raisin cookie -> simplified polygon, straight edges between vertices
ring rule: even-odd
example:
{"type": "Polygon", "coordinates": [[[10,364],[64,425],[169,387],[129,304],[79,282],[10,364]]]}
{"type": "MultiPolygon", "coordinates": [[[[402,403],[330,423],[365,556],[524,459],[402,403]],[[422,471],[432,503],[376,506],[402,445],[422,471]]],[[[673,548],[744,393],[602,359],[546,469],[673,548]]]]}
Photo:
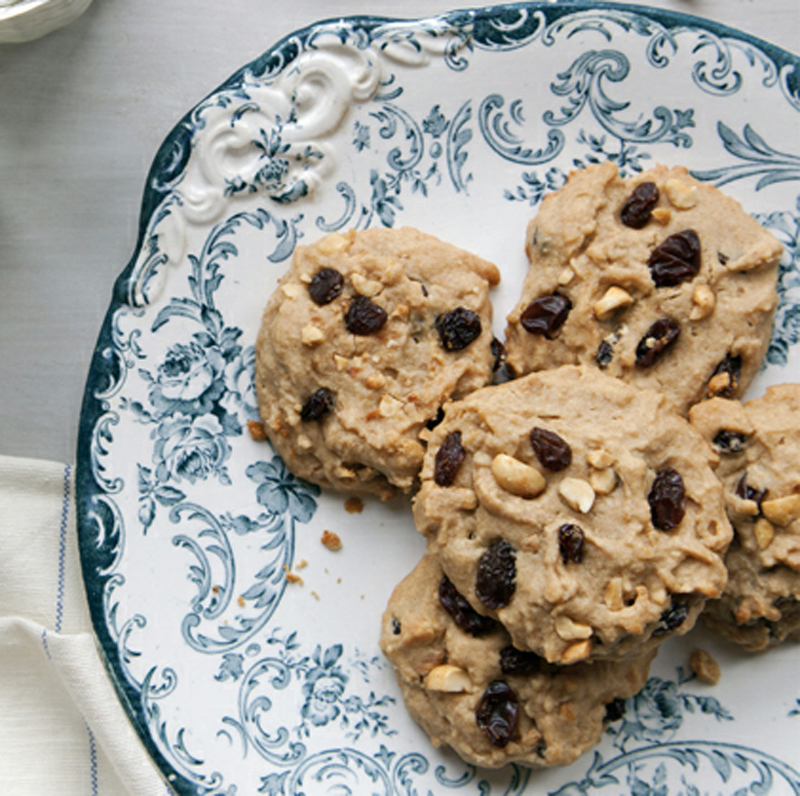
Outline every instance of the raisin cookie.
{"type": "Polygon", "coordinates": [[[740,397],[758,371],[768,343],[777,298],[776,285],[781,245],[731,198],[691,177],[685,169],[660,166],[628,180],[620,178],[616,166],[609,162],[572,173],[564,188],[546,197],[537,216],[529,224],[526,243],[530,266],[520,300],[507,318],[507,364],[514,373],[523,374],[564,364],[590,364],[641,387],[655,388],[668,396],[682,414],[697,401],[713,396],[740,397]]]}
{"type": "Polygon", "coordinates": [[[727,577],[722,557],[733,535],[725,513],[721,484],[710,467],[715,456],[702,438],[659,392],[640,389],[588,367],[563,366],[478,391],[445,407],[445,419],[432,433],[413,510],[418,529],[428,537],[428,552],[438,556],[449,579],[477,610],[501,621],[519,649],[529,649],[555,663],[566,664],[587,659],[618,659],[645,651],[671,634],[690,630],[707,599],[721,596],[727,577]]]}
{"type": "Polygon", "coordinates": [[[599,741],[608,722],[622,717],[626,700],[644,686],[654,652],[621,662],[602,662],[558,668],[534,654],[514,648],[508,635],[499,624],[474,612],[445,577],[436,559],[427,555],[393,593],[383,619],[381,647],[393,665],[408,710],[437,747],[447,743],[467,762],[492,768],[516,761],[535,767],[569,764],[599,741]]]}
{"type": "Polygon", "coordinates": [[[413,487],[425,453],[420,433],[445,401],[465,395],[491,381],[495,358],[488,290],[499,282],[499,270],[491,263],[412,228],[370,230],[329,235],[313,245],[297,247],[291,268],[267,303],[256,345],[256,384],[259,406],[268,437],[293,474],[321,485],[357,493],[372,493],[387,498],[413,487]]]}
{"type": "Polygon", "coordinates": [[[722,599],[708,602],[704,617],[710,628],[750,650],[761,650],[778,644],[787,638],[800,639],[800,385],[788,384],[768,388],[764,396],[743,404],[718,398],[696,405],[690,412],[690,420],[720,455],[717,473],[723,483],[728,513],[734,528],[734,539],[726,556],[729,578],[722,599]]]}

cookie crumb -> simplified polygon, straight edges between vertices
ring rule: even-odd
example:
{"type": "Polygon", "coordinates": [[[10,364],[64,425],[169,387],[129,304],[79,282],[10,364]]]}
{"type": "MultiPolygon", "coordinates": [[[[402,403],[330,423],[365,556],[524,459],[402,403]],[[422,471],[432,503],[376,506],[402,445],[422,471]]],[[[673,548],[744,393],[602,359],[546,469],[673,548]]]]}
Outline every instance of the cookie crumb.
{"type": "Polygon", "coordinates": [[[344,505],[346,511],[351,514],[357,514],[362,512],[364,508],[364,503],[362,499],[357,496],[351,496],[346,499],[344,505]]]}
{"type": "Polygon", "coordinates": [[[301,561],[297,563],[296,568],[297,570],[302,569],[309,565],[306,559],[302,559],[301,561]]]}
{"type": "Polygon", "coordinates": [[[239,596],[237,600],[238,605],[243,608],[244,608],[246,604],[243,596],[239,596]]]}
{"type": "Polygon", "coordinates": [[[288,566],[284,565],[284,570],[286,575],[286,579],[288,583],[296,583],[303,586],[304,581],[300,576],[290,570],[288,566]]]}
{"type": "Polygon", "coordinates": [[[322,535],[321,540],[322,544],[331,551],[338,551],[342,545],[340,537],[335,533],[329,530],[325,530],[322,535]]]}
{"type": "Polygon", "coordinates": [[[267,437],[264,425],[261,421],[251,421],[246,422],[251,438],[256,441],[265,441],[267,437]]]}
{"type": "Polygon", "coordinates": [[[698,648],[692,651],[690,658],[690,667],[699,681],[711,685],[715,685],[719,682],[721,675],[721,670],[719,664],[709,653],[702,649],[698,648]]]}
{"type": "Polygon", "coordinates": [[[311,593],[312,597],[318,601],[321,599],[319,595],[316,591],[312,590],[311,593]]]}

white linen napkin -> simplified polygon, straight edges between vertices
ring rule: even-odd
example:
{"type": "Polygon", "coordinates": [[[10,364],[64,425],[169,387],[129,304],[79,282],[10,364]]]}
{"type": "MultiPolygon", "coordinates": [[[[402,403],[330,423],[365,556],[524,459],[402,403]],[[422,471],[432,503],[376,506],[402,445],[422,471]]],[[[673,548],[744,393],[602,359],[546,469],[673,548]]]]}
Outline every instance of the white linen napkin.
{"type": "Polygon", "coordinates": [[[0,456],[0,793],[4,796],[89,796],[168,796],[172,793],[152,763],[127,718],[99,656],[91,624],[81,576],[74,513],[72,467],[58,463],[0,456]]]}

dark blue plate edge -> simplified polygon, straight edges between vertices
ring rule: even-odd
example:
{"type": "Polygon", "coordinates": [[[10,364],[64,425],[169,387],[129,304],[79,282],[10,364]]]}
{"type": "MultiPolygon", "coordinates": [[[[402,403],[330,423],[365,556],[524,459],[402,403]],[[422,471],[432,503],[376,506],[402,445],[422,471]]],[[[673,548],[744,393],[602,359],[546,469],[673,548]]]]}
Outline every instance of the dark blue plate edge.
{"type": "Polygon", "coordinates": [[[683,26],[704,29],[719,37],[734,38],[757,47],[770,57],[780,70],[790,64],[800,94],[800,58],[779,46],[734,28],[697,16],[643,5],[579,0],[535,0],[450,11],[437,16],[403,19],[365,15],[334,17],[319,21],[285,36],[261,55],[238,70],[186,113],[166,137],[156,153],[147,176],[140,209],[138,233],[133,255],[114,284],[111,302],[103,321],[88,372],[80,414],[77,447],[75,494],[78,542],[83,578],[93,627],[102,658],[122,705],[140,740],[172,790],[180,796],[194,796],[207,791],[178,772],[161,753],[150,736],[141,704],[141,694],[125,679],[117,648],[107,628],[103,611],[103,596],[108,577],[99,573],[116,558],[117,547],[107,541],[100,551],[94,542],[96,528],[91,518],[98,509],[93,501],[104,492],[92,475],[91,454],[93,431],[103,412],[102,402],[95,397],[103,381],[108,381],[108,359],[103,354],[113,346],[112,329],[113,316],[121,306],[129,304],[129,282],[134,266],[145,243],[145,234],[151,218],[169,191],[165,187],[179,176],[187,164],[191,149],[191,116],[214,95],[240,87],[246,74],[266,78],[281,71],[303,51],[302,46],[317,29],[335,22],[368,32],[387,24],[438,21],[457,27],[520,10],[542,11],[549,23],[581,11],[610,10],[641,16],[671,30],[683,26]]]}

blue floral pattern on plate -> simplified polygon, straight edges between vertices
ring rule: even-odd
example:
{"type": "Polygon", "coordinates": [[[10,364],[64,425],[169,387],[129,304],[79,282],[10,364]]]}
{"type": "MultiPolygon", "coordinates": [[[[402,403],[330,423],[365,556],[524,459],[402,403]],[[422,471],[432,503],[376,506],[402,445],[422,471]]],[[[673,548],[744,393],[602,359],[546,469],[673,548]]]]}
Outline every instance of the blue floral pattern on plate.
{"type": "Polygon", "coordinates": [[[464,764],[448,751],[436,751],[406,716],[390,669],[377,652],[378,619],[391,589],[417,561],[422,548],[406,506],[367,504],[362,514],[346,514],[342,500],[294,477],[266,443],[251,438],[247,424],[258,419],[253,383],[254,341],[264,303],[300,240],[349,227],[414,225],[487,256],[502,267],[504,281],[495,298],[498,332],[526,269],[521,244],[525,224],[546,194],[562,186],[570,170],[610,159],[628,176],[659,162],[684,163],[699,178],[724,186],[784,243],[774,335],[758,385],[796,378],[800,367],[800,154],[796,133],[800,109],[800,63],[796,57],[740,33],[689,17],[627,5],[532,2],[457,12],[411,23],[369,18],[321,23],[290,36],[234,75],[181,120],[156,155],[145,192],[138,250],[120,277],[98,343],[84,398],[79,449],[79,534],[86,587],[98,639],[119,695],[136,729],[176,794],[425,794],[800,793],[797,664],[788,648],[771,653],[769,662],[743,656],[698,633],[665,647],[649,681],[594,753],[561,771],[534,772],[516,765],[491,773],[464,764]],[[723,684],[712,692],[683,671],[691,640],[710,646],[723,662],[723,684]],[[334,554],[319,543],[328,528],[341,534],[345,547],[334,554]]]}

